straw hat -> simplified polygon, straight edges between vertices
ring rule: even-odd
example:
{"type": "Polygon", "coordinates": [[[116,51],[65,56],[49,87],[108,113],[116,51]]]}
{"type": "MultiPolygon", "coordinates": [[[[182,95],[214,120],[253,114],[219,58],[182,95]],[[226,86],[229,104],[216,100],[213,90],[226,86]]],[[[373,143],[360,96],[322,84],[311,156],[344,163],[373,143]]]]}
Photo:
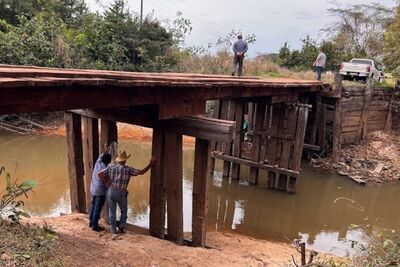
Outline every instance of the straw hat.
{"type": "Polygon", "coordinates": [[[114,160],[118,162],[123,162],[130,158],[131,155],[126,153],[125,151],[120,151],[118,154],[117,158],[114,160]]]}

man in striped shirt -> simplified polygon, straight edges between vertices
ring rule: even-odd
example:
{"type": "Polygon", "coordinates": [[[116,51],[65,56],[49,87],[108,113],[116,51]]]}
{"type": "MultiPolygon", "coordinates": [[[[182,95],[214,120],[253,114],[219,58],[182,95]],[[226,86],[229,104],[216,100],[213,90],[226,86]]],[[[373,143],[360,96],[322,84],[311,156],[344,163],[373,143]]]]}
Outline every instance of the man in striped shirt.
{"type": "Polygon", "coordinates": [[[132,176],[143,175],[153,166],[157,159],[152,158],[149,163],[144,169],[140,170],[127,166],[126,165],[126,161],[131,157],[124,151],[118,153],[118,157],[116,159],[117,164],[111,164],[105,169],[98,173],[103,180],[108,181],[109,189],[107,195],[108,202],[109,206],[109,221],[111,228],[111,232],[114,236],[118,233],[124,233],[124,227],[126,223],[127,219],[127,197],[128,193],[127,188],[129,183],[132,176]],[[121,213],[118,228],[117,232],[116,211],[117,204],[121,211],[121,213]]]}

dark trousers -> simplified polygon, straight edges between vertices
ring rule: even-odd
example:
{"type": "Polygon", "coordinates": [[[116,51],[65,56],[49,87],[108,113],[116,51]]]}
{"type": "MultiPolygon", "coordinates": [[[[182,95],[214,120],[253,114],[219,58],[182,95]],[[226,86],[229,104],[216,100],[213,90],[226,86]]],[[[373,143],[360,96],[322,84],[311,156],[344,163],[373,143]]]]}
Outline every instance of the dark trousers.
{"type": "Polygon", "coordinates": [[[101,196],[93,196],[92,200],[92,204],[91,206],[89,219],[91,228],[92,227],[99,227],[98,222],[100,218],[102,209],[104,205],[106,198],[105,194],[101,196]]]}
{"type": "Polygon", "coordinates": [[[240,56],[236,55],[234,55],[233,62],[232,76],[234,76],[237,70],[238,74],[238,76],[242,76],[243,64],[244,59],[244,55],[240,56]]]}
{"type": "Polygon", "coordinates": [[[323,71],[323,67],[316,66],[318,67],[316,67],[317,75],[317,80],[321,80],[322,73],[323,71]]]}

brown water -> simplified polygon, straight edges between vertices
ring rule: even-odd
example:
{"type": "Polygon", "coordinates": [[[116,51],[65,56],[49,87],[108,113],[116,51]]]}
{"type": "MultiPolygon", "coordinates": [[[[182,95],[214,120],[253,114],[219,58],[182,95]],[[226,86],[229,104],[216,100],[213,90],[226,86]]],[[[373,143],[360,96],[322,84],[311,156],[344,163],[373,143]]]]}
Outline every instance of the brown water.
{"type": "MultiPolygon", "coordinates": [[[[300,238],[308,242],[309,246],[321,251],[344,255],[350,251],[350,240],[363,241],[364,231],[353,225],[373,225],[374,230],[386,228],[400,231],[400,214],[398,210],[400,199],[400,185],[375,185],[359,186],[345,178],[332,174],[311,169],[305,166],[298,187],[298,192],[294,195],[269,190],[264,187],[266,181],[261,179],[261,186],[250,186],[245,183],[231,182],[221,178],[221,166],[217,165],[215,175],[209,183],[208,231],[232,231],[263,239],[285,241],[300,238]],[[340,200],[335,203],[335,199],[342,197],[354,200],[359,204],[353,204],[346,200],[340,200]]],[[[34,178],[39,182],[39,186],[26,204],[25,209],[38,216],[52,216],[70,212],[67,167],[66,141],[64,137],[28,137],[0,136],[0,166],[5,166],[12,175],[21,179],[34,178]]],[[[129,218],[130,222],[143,227],[148,227],[149,174],[132,180],[130,185],[129,206],[129,218]]],[[[193,147],[184,149],[184,231],[191,231],[191,197],[193,170],[193,147]]],[[[134,156],[128,163],[133,166],[141,168],[146,165],[150,156],[150,144],[122,141],[120,146],[134,156]]],[[[246,176],[248,170],[244,167],[242,177],[246,176]]],[[[0,186],[4,189],[4,181],[0,181],[0,186]]]]}

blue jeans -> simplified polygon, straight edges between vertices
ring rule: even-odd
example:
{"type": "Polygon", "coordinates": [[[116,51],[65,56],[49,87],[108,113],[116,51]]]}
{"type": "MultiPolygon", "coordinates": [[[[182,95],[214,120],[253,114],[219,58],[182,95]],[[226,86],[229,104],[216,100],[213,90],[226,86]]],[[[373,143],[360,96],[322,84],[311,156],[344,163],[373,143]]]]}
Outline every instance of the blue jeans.
{"type": "Polygon", "coordinates": [[[92,200],[92,204],[91,206],[89,219],[91,228],[92,227],[93,228],[100,226],[98,224],[101,214],[102,209],[104,205],[106,197],[107,196],[103,195],[101,196],[93,196],[92,200]]]}
{"type": "Polygon", "coordinates": [[[111,187],[108,191],[109,216],[109,222],[111,227],[111,231],[112,233],[116,233],[116,229],[117,225],[116,220],[116,213],[117,203],[120,209],[121,213],[121,215],[119,221],[119,228],[123,228],[126,223],[127,219],[127,197],[128,193],[123,191],[119,191],[112,188],[111,187]]]}
{"type": "Polygon", "coordinates": [[[322,73],[323,71],[323,67],[316,66],[318,67],[316,67],[317,75],[317,80],[321,80],[322,73]]]}

